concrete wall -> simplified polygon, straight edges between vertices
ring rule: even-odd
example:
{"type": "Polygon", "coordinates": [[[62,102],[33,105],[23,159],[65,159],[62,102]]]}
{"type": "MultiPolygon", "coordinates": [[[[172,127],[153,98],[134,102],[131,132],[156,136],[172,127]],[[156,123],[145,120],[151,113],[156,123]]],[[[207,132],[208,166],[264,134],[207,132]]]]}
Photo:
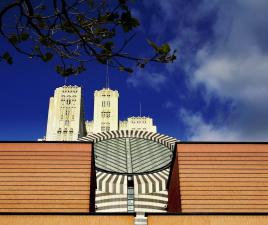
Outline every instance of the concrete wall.
{"type": "Polygon", "coordinates": [[[0,224],[3,225],[134,225],[134,216],[128,215],[99,215],[101,216],[94,215],[90,216],[90,215],[62,215],[0,215],[0,224]]]}
{"type": "Polygon", "coordinates": [[[236,215],[181,215],[165,215],[161,216],[155,215],[149,215],[148,218],[148,225],[267,225],[268,223],[268,216],[259,216],[253,215],[249,216],[243,215],[238,216],[236,215]]]}
{"type": "Polygon", "coordinates": [[[93,173],[93,162],[92,145],[88,143],[60,143],[39,142],[35,143],[0,143],[0,212],[21,212],[25,213],[30,212],[50,212],[54,213],[67,212],[87,212],[94,211],[94,195],[95,189],[94,187],[95,181],[93,173]]]}
{"type": "Polygon", "coordinates": [[[207,212],[268,212],[268,144],[254,143],[253,144],[245,143],[241,144],[237,143],[178,143],[176,149],[177,153],[172,172],[169,189],[169,212],[176,212],[207,212]],[[176,179],[180,180],[177,183],[176,179]]]}

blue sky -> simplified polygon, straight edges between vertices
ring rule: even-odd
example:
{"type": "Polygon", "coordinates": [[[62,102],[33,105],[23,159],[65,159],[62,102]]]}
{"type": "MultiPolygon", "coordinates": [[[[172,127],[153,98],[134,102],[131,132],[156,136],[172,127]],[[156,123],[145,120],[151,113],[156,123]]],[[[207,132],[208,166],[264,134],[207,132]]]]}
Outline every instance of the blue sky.
{"type": "MultiPolygon", "coordinates": [[[[151,64],[142,70],[136,69],[134,74],[130,75],[110,69],[110,88],[120,91],[120,119],[139,115],[139,102],[142,102],[142,115],[153,117],[160,133],[166,134],[182,140],[243,141],[268,141],[268,19],[267,12],[268,0],[171,0],[167,1],[159,0],[138,2],[132,5],[133,12],[142,24],[132,45],[128,50],[141,54],[145,54],[150,50],[146,46],[146,38],[154,40],[159,43],[168,42],[178,51],[176,63],[166,65],[151,64]]],[[[44,63],[34,59],[28,59],[12,51],[16,61],[10,66],[0,62],[0,92],[1,96],[0,117],[0,140],[34,140],[45,135],[46,127],[49,97],[53,95],[54,89],[64,84],[64,79],[54,72],[55,62],[44,63]]],[[[83,87],[86,119],[91,119],[93,110],[93,91],[105,86],[105,67],[94,63],[88,65],[87,70],[84,74],[67,79],[67,84],[75,84],[83,87]]],[[[8,46],[4,41],[0,39],[0,51],[10,50],[8,46]]]]}

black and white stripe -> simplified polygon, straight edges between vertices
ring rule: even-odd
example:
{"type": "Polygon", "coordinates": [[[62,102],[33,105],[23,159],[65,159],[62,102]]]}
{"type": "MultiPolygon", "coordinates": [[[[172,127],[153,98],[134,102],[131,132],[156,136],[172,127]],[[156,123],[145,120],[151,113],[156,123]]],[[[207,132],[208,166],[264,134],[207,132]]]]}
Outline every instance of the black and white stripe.
{"type": "Polygon", "coordinates": [[[152,173],[140,175],[136,175],[134,176],[134,180],[135,192],[139,194],[143,194],[159,192],[167,190],[166,189],[166,187],[169,174],[169,169],[167,169],[156,173],[152,173]]]}
{"type": "Polygon", "coordinates": [[[87,136],[80,138],[79,141],[90,141],[95,143],[104,140],[118,138],[129,137],[136,138],[140,138],[154,141],[160,143],[173,151],[174,147],[175,144],[178,140],[172,137],[167,136],[162,134],[144,131],[138,131],[120,130],[122,131],[117,131],[103,132],[95,134],[91,134],[87,136]]]}
{"type": "Polygon", "coordinates": [[[127,192],[127,176],[123,175],[113,174],[97,171],[96,170],[97,186],[97,190],[105,193],[118,194],[126,194],[127,192]]]}
{"type": "Polygon", "coordinates": [[[105,132],[87,136],[81,139],[83,141],[91,141],[95,143],[94,145],[95,165],[97,169],[107,172],[125,174],[138,174],[158,171],[169,166],[173,155],[173,149],[169,147],[174,145],[176,139],[160,134],[141,131],[113,131],[109,132],[105,132]]]}
{"type": "MultiPolygon", "coordinates": [[[[134,181],[135,207],[135,211],[140,213],[141,215],[147,212],[165,212],[168,198],[168,195],[166,189],[166,184],[168,177],[169,170],[167,168],[166,170],[159,172],[151,174],[141,175],[134,175],[134,181]]],[[[97,171],[97,179],[96,204],[96,212],[127,212],[127,176],[123,175],[105,173],[103,172],[97,171]]]]}
{"type": "Polygon", "coordinates": [[[168,194],[166,188],[169,173],[169,169],[164,165],[169,165],[174,148],[176,139],[165,135],[142,131],[125,131],[114,131],[94,134],[81,138],[80,141],[90,141],[94,143],[96,172],[97,185],[95,202],[96,204],[96,212],[127,212],[127,176],[131,171],[134,182],[134,206],[136,214],[135,225],[147,225],[147,219],[144,212],[166,212],[167,208],[168,194]]]}

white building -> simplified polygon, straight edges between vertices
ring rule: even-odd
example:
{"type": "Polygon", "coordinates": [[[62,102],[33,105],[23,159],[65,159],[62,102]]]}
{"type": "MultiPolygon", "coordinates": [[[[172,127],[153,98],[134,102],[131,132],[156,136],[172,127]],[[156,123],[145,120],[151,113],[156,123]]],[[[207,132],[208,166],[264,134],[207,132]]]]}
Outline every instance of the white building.
{"type": "Polygon", "coordinates": [[[131,117],[127,118],[127,120],[119,122],[119,130],[132,130],[136,131],[136,130],[140,131],[157,132],[157,130],[156,126],[153,125],[153,119],[149,117],[141,116],[143,117],[140,116],[136,117],[131,117]]]}
{"type": "Polygon", "coordinates": [[[93,127],[93,133],[97,133],[107,131],[113,131],[118,130],[118,101],[119,95],[118,91],[115,90],[115,91],[108,88],[104,88],[101,90],[96,90],[94,94],[94,112],[93,125],[89,125],[93,127]]]}
{"type": "Polygon", "coordinates": [[[47,129],[45,140],[48,141],[76,141],[77,139],[86,135],[110,131],[127,130],[157,132],[157,128],[153,123],[153,119],[145,116],[131,117],[124,121],[119,121],[119,94],[117,90],[112,90],[109,88],[104,88],[100,90],[96,90],[94,93],[94,111],[93,120],[89,121],[84,121],[84,116],[83,97],[81,87],[75,86],[64,86],[56,89],[53,97],[50,98],[48,118],[47,129]]]}
{"type": "Polygon", "coordinates": [[[47,127],[46,137],[46,141],[76,141],[77,139],[86,135],[86,132],[84,118],[83,99],[81,87],[75,86],[65,86],[57,88],[54,93],[54,96],[50,98],[49,107],[47,127]]]}

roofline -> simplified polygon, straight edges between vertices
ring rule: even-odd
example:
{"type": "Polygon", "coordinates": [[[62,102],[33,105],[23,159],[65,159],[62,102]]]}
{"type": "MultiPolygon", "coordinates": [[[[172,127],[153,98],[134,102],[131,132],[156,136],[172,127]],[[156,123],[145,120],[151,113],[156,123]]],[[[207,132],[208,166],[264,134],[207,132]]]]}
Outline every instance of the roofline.
{"type": "Polygon", "coordinates": [[[91,141],[0,141],[0,145],[2,143],[41,143],[39,144],[49,143],[54,144],[52,143],[65,144],[93,144],[93,142],[91,141]]]}
{"type": "Polygon", "coordinates": [[[136,216],[136,213],[120,212],[95,212],[81,213],[69,212],[71,213],[66,212],[60,213],[54,212],[56,213],[50,212],[51,213],[43,212],[45,213],[39,212],[28,212],[0,212],[0,216],[3,215],[34,215],[39,216],[43,215],[58,216],[115,216],[119,215],[122,216],[136,216]]]}
{"type": "Polygon", "coordinates": [[[175,161],[175,156],[177,152],[177,145],[184,144],[218,144],[268,144],[268,142],[259,142],[247,141],[249,142],[230,141],[226,142],[222,141],[188,141],[177,141],[174,143],[173,156],[170,165],[170,171],[166,186],[167,190],[169,188],[171,176],[175,161]]]}
{"type": "Polygon", "coordinates": [[[175,142],[175,144],[268,144],[268,142],[266,141],[255,141],[257,142],[253,141],[225,141],[227,142],[223,141],[178,141],[180,142],[175,142]]]}
{"type": "Polygon", "coordinates": [[[171,212],[163,213],[155,213],[145,212],[145,217],[152,216],[268,216],[268,213],[266,212],[262,213],[264,212],[230,212],[231,213],[225,212],[217,212],[213,213],[209,212],[205,212],[189,213],[169,213],[171,212]]]}

